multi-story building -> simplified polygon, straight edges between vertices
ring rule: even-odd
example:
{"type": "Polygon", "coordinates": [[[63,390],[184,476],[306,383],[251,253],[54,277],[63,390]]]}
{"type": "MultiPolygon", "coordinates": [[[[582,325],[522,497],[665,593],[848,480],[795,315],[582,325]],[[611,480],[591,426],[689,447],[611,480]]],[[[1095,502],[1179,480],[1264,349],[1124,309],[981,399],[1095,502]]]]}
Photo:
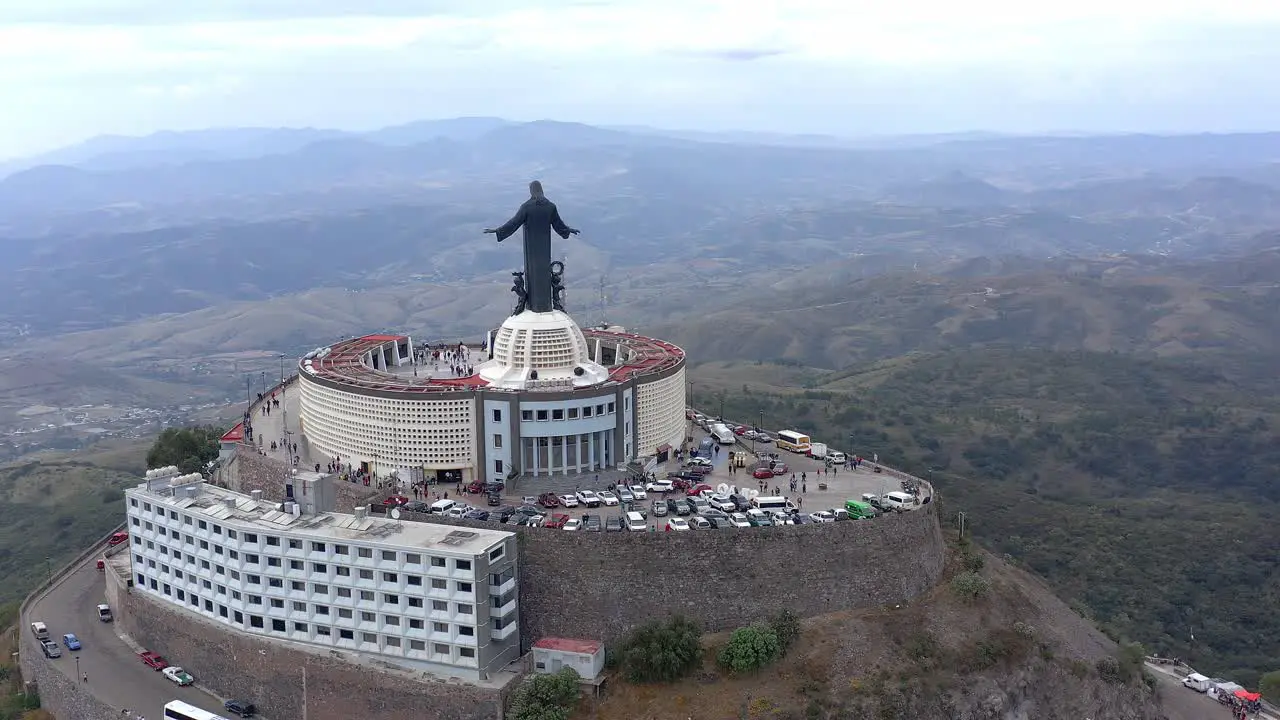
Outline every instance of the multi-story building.
{"type": "Polygon", "coordinates": [[[539,477],[593,473],[647,457],[662,459],[684,439],[686,390],[684,352],[672,344],[613,328],[581,330],[566,312],[525,312],[511,317],[489,334],[482,346],[448,346],[443,352],[461,354],[461,359],[434,359],[440,348],[422,348],[406,335],[372,335],[346,340],[308,354],[299,362],[300,426],[313,458],[325,458],[384,475],[395,471],[446,483],[506,480],[513,474],[539,477]]]}
{"type": "Polygon", "coordinates": [[[519,657],[520,644],[516,576],[516,545],[514,533],[368,516],[366,507],[348,515],[324,510],[332,496],[332,478],[310,473],[287,493],[299,500],[278,505],[204,483],[198,475],[178,476],[175,468],[149,471],[147,481],[125,492],[134,587],[172,606],[224,625],[227,630],[378,656],[382,660],[443,676],[479,682],[519,657]]]}

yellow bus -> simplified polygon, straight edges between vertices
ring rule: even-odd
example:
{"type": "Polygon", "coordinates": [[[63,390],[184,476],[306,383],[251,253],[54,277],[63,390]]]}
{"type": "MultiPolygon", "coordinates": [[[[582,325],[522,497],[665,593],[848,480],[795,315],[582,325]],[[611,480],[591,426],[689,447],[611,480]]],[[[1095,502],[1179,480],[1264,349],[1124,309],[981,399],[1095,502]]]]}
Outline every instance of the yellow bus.
{"type": "Polygon", "coordinates": [[[786,450],[795,453],[805,453],[809,451],[811,446],[811,442],[810,437],[795,431],[785,430],[778,433],[776,441],[776,445],[779,449],[786,450]]]}

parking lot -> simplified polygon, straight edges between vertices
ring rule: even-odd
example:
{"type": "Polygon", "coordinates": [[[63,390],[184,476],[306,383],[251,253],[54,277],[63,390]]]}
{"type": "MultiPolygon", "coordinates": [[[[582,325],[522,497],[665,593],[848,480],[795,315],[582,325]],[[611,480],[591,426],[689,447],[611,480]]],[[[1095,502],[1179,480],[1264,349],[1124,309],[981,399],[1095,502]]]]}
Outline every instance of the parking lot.
{"type": "MultiPolygon", "coordinates": [[[[701,482],[718,491],[724,486],[731,491],[757,491],[761,495],[780,495],[787,498],[804,514],[834,508],[843,508],[847,499],[859,499],[865,494],[882,495],[902,489],[900,480],[886,473],[875,472],[868,463],[856,470],[825,467],[822,461],[761,444],[756,449],[762,454],[773,451],[786,466],[786,471],[769,479],[762,491],[761,481],[752,476],[752,469],[759,457],[751,454],[752,442],[739,440],[736,444],[719,446],[719,451],[708,456],[713,468],[701,482]],[[746,454],[746,467],[730,469],[729,462],[730,451],[746,454]],[[793,476],[796,483],[795,491],[790,488],[793,476]]],[[[542,493],[570,494],[578,490],[599,492],[609,490],[608,483],[589,477],[578,479],[568,488],[562,480],[540,489],[537,478],[522,481],[518,492],[504,492],[497,507],[491,506],[485,494],[465,494],[459,497],[454,489],[448,496],[473,508],[491,513],[501,508],[517,508],[533,504],[542,493]]],[[[581,520],[588,515],[600,517],[601,528],[605,526],[608,518],[621,516],[627,506],[621,503],[590,508],[584,506],[543,508],[542,512],[548,517],[559,513],[581,520]]],[[[687,494],[683,491],[675,489],[665,493],[649,491],[630,508],[643,510],[652,529],[663,530],[668,517],[655,517],[652,511],[653,502],[668,498],[683,502],[687,494]]],[[[653,475],[658,480],[680,470],[682,462],[672,460],[659,465],[653,475]]],[[[690,421],[688,434],[696,447],[708,432],[690,421]]]]}

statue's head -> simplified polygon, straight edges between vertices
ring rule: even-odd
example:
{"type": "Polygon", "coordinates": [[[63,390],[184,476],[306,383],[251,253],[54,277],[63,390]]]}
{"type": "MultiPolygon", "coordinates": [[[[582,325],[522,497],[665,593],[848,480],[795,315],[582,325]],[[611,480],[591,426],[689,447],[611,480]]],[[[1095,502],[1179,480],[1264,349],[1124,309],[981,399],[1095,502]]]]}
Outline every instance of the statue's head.
{"type": "Polygon", "coordinates": [[[529,183],[529,188],[530,196],[535,199],[541,199],[545,197],[542,185],[539,181],[535,180],[529,183]]]}

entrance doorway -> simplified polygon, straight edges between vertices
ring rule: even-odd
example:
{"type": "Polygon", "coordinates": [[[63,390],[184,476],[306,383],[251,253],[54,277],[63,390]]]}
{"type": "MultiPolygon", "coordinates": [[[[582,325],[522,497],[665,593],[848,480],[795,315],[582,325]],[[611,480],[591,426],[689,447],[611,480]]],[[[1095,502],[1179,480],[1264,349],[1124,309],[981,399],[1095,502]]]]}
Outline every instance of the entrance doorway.
{"type": "Polygon", "coordinates": [[[456,484],[462,481],[462,470],[436,470],[436,482],[439,484],[456,484]]]}

